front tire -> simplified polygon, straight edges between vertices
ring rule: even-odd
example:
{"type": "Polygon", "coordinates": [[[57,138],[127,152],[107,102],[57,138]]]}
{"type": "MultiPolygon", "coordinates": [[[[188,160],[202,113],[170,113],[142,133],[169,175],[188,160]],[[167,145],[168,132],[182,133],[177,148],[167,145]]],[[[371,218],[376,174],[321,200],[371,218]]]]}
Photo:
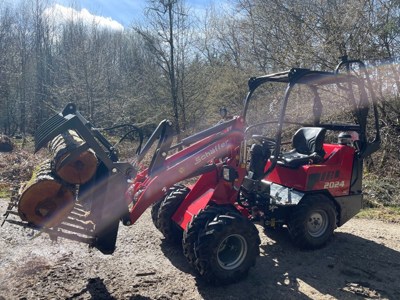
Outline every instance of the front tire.
{"type": "Polygon", "coordinates": [[[216,216],[220,214],[227,213],[227,208],[218,206],[208,206],[204,209],[200,210],[198,214],[193,217],[183,234],[183,238],[182,243],[183,252],[187,260],[192,267],[196,268],[195,264],[197,257],[196,258],[195,248],[197,244],[199,232],[203,230],[216,216]]]}
{"type": "Polygon", "coordinates": [[[323,247],[333,235],[334,230],[336,227],[336,210],[331,200],[324,195],[309,195],[296,206],[291,214],[288,224],[289,233],[294,244],[300,248],[305,249],[317,249],[323,247]]]}
{"type": "Polygon", "coordinates": [[[228,213],[224,214],[219,214],[201,230],[198,233],[198,237],[194,249],[196,256],[194,266],[204,280],[210,283],[218,285],[234,283],[242,279],[247,276],[249,269],[255,265],[256,259],[259,255],[259,248],[260,240],[257,228],[249,220],[238,213],[228,213]]]}
{"type": "Polygon", "coordinates": [[[170,242],[175,243],[181,242],[182,238],[183,231],[172,219],[172,217],[190,191],[190,189],[186,187],[175,190],[167,196],[161,203],[158,212],[158,221],[159,229],[164,236],[166,240],[170,242]]]}
{"type": "Polygon", "coordinates": [[[159,211],[161,204],[165,198],[166,198],[172,193],[178,190],[178,189],[182,189],[186,187],[185,186],[181,184],[176,184],[171,187],[168,190],[165,194],[164,197],[159,200],[152,205],[151,210],[151,215],[152,221],[155,227],[159,230],[160,230],[159,221],[158,217],[159,211]]]}

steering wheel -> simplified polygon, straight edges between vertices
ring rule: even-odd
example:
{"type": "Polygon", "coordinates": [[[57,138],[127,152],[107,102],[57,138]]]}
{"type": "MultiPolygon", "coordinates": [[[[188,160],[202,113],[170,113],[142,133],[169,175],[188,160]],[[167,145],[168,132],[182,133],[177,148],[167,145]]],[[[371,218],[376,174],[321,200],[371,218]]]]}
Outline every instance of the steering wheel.
{"type": "Polygon", "coordinates": [[[257,134],[253,135],[252,134],[252,138],[257,141],[266,146],[268,147],[266,148],[274,149],[276,145],[276,140],[272,138],[267,137],[262,135],[255,135],[257,134]]]}

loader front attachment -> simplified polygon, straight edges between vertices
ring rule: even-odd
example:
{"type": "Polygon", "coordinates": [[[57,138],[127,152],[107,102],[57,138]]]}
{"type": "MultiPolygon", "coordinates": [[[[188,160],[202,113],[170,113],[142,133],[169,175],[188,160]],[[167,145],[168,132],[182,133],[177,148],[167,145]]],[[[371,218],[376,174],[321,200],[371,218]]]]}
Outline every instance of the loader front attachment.
{"type": "MultiPolygon", "coordinates": [[[[66,218],[57,224],[50,227],[40,224],[32,224],[29,219],[25,219],[19,208],[20,195],[13,195],[5,215],[7,222],[25,226],[47,233],[54,239],[61,237],[87,243],[91,246],[95,247],[105,254],[114,253],[120,219],[125,219],[128,212],[128,207],[124,197],[128,184],[128,180],[136,176],[136,171],[134,166],[128,163],[119,162],[117,152],[109,141],[81,115],[74,104],[70,103],[63,110],[46,121],[38,128],[35,134],[35,152],[44,147],[56,137],[69,131],[75,131],[83,142],[79,146],[71,149],[56,167],[52,163],[52,176],[59,184],[67,186],[74,194],[74,207],[66,218]],[[73,186],[57,176],[57,171],[72,162],[89,148],[94,152],[98,162],[95,174],[88,182],[73,186]],[[7,218],[11,215],[19,215],[23,221],[17,221],[7,218]]],[[[38,207],[44,202],[49,203],[49,210],[54,209],[48,213],[49,218],[57,213],[57,208],[50,208],[56,201],[48,199],[31,201],[36,206],[30,209],[31,214],[39,213],[38,207]]]]}
{"type": "Polygon", "coordinates": [[[91,245],[99,250],[104,254],[112,254],[115,248],[120,220],[125,218],[128,213],[128,208],[124,196],[128,184],[125,176],[121,173],[112,173],[101,163],[94,178],[88,183],[80,187],[78,198],[81,203],[87,207],[89,215],[88,219],[94,223],[93,239],[91,245]]]}
{"type": "Polygon", "coordinates": [[[36,152],[45,146],[58,135],[70,130],[75,130],[85,142],[82,146],[76,149],[63,164],[67,164],[75,156],[89,148],[91,148],[99,159],[110,171],[115,168],[120,172],[124,172],[133,171],[132,166],[124,163],[122,164],[117,162],[118,159],[116,151],[110,142],[79,113],[76,108],[75,104],[71,103],[65,107],[63,111],[55,115],[39,126],[35,133],[35,152],[36,152]]]}

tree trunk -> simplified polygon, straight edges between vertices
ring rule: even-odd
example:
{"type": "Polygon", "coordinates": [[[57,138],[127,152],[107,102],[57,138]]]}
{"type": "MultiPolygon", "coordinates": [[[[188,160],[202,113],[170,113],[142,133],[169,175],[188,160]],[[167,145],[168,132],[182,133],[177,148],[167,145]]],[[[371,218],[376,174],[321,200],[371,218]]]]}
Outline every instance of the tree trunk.
{"type": "Polygon", "coordinates": [[[18,212],[21,219],[40,227],[50,228],[58,225],[66,218],[73,208],[74,204],[74,195],[73,186],[69,186],[64,184],[53,175],[51,168],[51,161],[44,161],[33,174],[31,180],[21,187],[19,194],[18,212]]]}
{"type": "Polygon", "coordinates": [[[71,155],[73,151],[84,143],[75,131],[69,130],[69,131],[59,135],[52,140],[49,145],[50,151],[52,154],[54,163],[53,165],[55,173],[61,178],[67,182],[73,184],[83,184],[90,180],[96,172],[97,166],[97,159],[93,151],[90,149],[83,152],[66,165],[60,168],[61,163],[71,155]]]}

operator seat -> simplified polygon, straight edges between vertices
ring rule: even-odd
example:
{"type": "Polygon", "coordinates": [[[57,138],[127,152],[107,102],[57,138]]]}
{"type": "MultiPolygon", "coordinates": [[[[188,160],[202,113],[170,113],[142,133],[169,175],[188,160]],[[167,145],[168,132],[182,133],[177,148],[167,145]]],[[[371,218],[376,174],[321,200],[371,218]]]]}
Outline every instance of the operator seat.
{"type": "Polygon", "coordinates": [[[303,127],[298,130],[294,135],[292,141],[292,145],[294,149],[288,152],[281,154],[278,160],[278,163],[287,167],[296,168],[300,166],[314,163],[318,163],[322,161],[326,152],[323,149],[323,143],[325,138],[326,130],[325,128],[315,127],[303,127]]]}

